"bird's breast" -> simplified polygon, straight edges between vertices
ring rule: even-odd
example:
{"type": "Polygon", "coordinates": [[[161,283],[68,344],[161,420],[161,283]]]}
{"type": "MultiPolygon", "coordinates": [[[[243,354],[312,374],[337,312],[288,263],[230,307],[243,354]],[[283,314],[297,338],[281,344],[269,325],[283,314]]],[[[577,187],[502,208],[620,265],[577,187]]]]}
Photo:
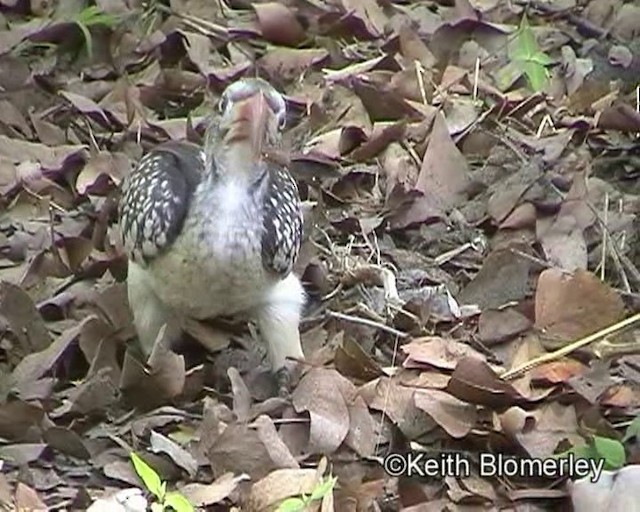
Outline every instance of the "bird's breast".
{"type": "Polygon", "coordinates": [[[232,314],[250,309],[258,303],[272,283],[263,268],[261,258],[262,214],[259,204],[244,185],[231,182],[214,187],[199,187],[195,193],[181,232],[169,251],[153,262],[152,269],[156,292],[167,305],[193,317],[204,318],[232,314]]]}

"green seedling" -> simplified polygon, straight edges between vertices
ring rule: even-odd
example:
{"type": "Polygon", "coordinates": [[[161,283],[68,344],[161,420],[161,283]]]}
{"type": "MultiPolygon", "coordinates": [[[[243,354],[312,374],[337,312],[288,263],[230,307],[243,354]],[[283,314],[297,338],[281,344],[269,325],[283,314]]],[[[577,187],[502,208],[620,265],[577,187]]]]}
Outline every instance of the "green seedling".
{"type": "Polygon", "coordinates": [[[90,30],[90,27],[97,26],[105,26],[111,28],[115,27],[119,23],[120,19],[118,16],[102,12],[97,6],[89,6],[80,11],[73,21],[78,27],[83,34],[87,55],[91,58],[93,54],[92,37],[90,30]]]}
{"type": "Polygon", "coordinates": [[[166,487],[166,482],[162,481],[156,471],[150,466],[140,457],[136,453],[132,452],[130,456],[136,472],[141,479],[148,492],[155,496],[157,502],[151,503],[151,508],[152,512],[159,512],[173,510],[176,512],[194,512],[194,508],[184,495],[177,492],[167,492],[166,487]]]}
{"type": "Polygon", "coordinates": [[[521,76],[525,76],[533,92],[541,92],[548,83],[549,75],[547,67],[553,62],[551,58],[541,50],[537,43],[534,33],[525,14],[522,19],[514,38],[508,44],[509,63],[499,70],[497,79],[500,87],[505,90],[521,76]]]}
{"type": "Polygon", "coordinates": [[[524,15],[517,33],[514,46],[510,54],[511,59],[519,65],[527,78],[530,85],[535,92],[540,92],[545,86],[549,77],[549,73],[546,66],[552,63],[551,59],[548,55],[541,51],[538,45],[534,34],[528,22],[526,15],[524,15]]]}
{"type": "MultiPolygon", "coordinates": [[[[119,24],[121,20],[120,16],[102,12],[97,6],[89,6],[82,10],[69,21],[53,21],[52,24],[65,23],[71,23],[76,25],[82,34],[87,54],[90,59],[93,55],[93,40],[90,27],[103,26],[112,28],[119,24]]],[[[33,42],[26,38],[12,47],[12,53],[17,56],[39,51],[47,52],[60,48],[59,43],[33,42]]]]}
{"type": "Polygon", "coordinates": [[[327,477],[320,481],[309,495],[304,494],[299,497],[294,497],[288,498],[281,503],[277,509],[277,512],[302,512],[315,501],[320,501],[330,492],[332,492],[337,481],[337,477],[327,477]]]}
{"type": "Polygon", "coordinates": [[[631,422],[628,426],[622,441],[625,442],[635,437],[638,440],[640,440],[640,415],[637,415],[631,422]]]}
{"type": "Polygon", "coordinates": [[[604,470],[616,470],[622,468],[626,462],[626,456],[623,444],[619,440],[598,436],[593,436],[587,444],[575,446],[564,452],[557,454],[556,457],[562,458],[572,453],[578,458],[598,460],[604,460],[604,470]]]}

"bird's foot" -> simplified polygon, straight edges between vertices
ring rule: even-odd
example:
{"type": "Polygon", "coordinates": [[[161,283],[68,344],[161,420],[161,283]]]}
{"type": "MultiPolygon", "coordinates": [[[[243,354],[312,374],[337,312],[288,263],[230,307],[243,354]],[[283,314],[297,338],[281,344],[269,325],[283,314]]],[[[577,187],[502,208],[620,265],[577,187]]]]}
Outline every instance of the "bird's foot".
{"type": "Polygon", "coordinates": [[[282,367],[276,372],[275,376],[278,396],[282,398],[287,398],[290,396],[291,390],[292,377],[291,372],[288,367],[282,367]]]}
{"type": "Polygon", "coordinates": [[[289,398],[300,376],[300,369],[298,363],[294,361],[289,361],[282,367],[276,371],[275,376],[278,396],[285,398],[289,398]]]}

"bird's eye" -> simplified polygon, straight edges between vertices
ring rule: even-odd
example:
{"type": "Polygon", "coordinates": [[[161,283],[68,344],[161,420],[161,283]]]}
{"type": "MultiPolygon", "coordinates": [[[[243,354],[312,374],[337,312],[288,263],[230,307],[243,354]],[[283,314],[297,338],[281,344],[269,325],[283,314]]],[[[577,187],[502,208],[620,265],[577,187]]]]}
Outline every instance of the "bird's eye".
{"type": "Polygon", "coordinates": [[[275,114],[278,120],[278,127],[281,129],[285,127],[286,123],[286,104],[282,95],[275,91],[276,90],[271,90],[266,94],[266,98],[270,108],[275,114]]]}
{"type": "Polygon", "coordinates": [[[228,103],[228,99],[227,95],[223,94],[220,98],[218,102],[218,108],[220,113],[222,113],[226,110],[228,103]]]}
{"type": "Polygon", "coordinates": [[[286,115],[285,111],[282,111],[277,114],[278,121],[278,125],[279,129],[284,129],[284,128],[286,124],[286,115]]]}

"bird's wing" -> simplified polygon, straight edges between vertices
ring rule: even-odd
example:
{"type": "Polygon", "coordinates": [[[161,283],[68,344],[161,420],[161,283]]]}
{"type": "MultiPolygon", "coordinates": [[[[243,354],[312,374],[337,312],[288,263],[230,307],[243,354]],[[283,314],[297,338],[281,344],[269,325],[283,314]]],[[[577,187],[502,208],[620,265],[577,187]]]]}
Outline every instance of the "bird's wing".
{"type": "Polygon", "coordinates": [[[168,142],[157,147],[145,155],[124,182],[118,212],[123,244],[129,258],[137,263],[145,264],[172,244],[180,232],[195,188],[201,180],[204,172],[204,154],[199,146],[186,142],[168,142]]]}
{"type": "Polygon", "coordinates": [[[269,170],[266,192],[264,196],[263,211],[262,261],[264,268],[280,277],[284,277],[290,273],[300,250],[303,220],[298,189],[295,181],[286,169],[278,166],[272,166],[269,170]]]}

